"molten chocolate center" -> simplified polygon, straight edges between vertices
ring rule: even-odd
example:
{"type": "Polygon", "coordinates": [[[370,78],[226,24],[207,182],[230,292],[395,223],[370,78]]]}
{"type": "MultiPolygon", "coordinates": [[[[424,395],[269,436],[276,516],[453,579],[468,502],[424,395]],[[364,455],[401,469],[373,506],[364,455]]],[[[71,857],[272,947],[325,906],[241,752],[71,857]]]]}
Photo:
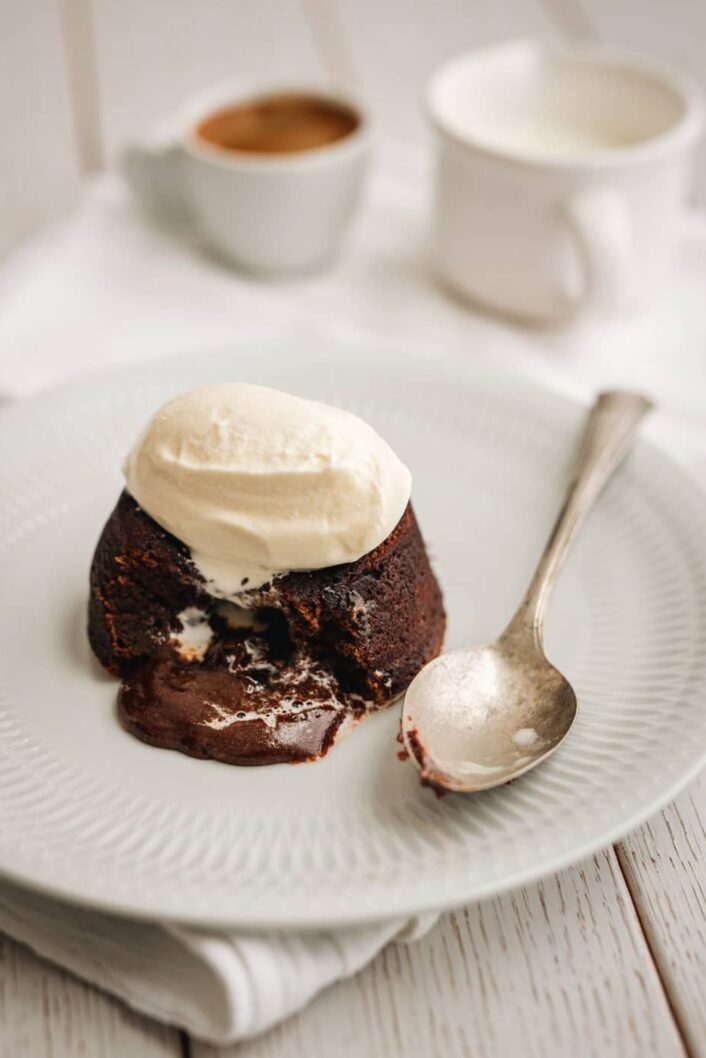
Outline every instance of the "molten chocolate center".
{"type": "Polygon", "coordinates": [[[210,643],[202,644],[203,656],[199,657],[200,650],[187,641],[176,639],[168,643],[123,680],[119,696],[119,713],[124,726],[143,741],[201,758],[213,758],[230,764],[255,765],[302,761],[326,754],[345,718],[360,715],[366,705],[359,696],[345,691],[330,667],[288,642],[284,622],[275,620],[265,628],[230,627],[217,615],[210,620],[214,634],[210,643]]]}

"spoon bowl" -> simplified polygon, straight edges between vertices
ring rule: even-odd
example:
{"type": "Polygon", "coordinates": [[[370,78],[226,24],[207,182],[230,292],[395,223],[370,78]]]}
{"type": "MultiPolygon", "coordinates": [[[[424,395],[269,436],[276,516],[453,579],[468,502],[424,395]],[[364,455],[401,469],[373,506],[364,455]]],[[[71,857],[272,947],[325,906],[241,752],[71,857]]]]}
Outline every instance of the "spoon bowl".
{"type": "Polygon", "coordinates": [[[535,766],[558,747],[571,727],[577,711],[576,695],[566,678],[537,651],[522,652],[522,642],[508,635],[493,644],[450,652],[434,660],[421,671],[408,688],[402,715],[402,730],[405,747],[417,763],[423,783],[459,792],[475,792],[501,785],[535,766]]]}

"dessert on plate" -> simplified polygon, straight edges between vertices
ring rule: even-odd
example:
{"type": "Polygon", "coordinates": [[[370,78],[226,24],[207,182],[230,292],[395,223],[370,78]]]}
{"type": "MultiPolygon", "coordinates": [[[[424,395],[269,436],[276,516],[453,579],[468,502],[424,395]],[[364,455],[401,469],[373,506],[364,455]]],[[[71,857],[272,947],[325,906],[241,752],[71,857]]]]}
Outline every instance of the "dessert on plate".
{"type": "Polygon", "coordinates": [[[123,726],[144,742],[242,766],[317,759],[360,718],[398,698],[419,670],[441,651],[445,625],[442,600],[410,502],[411,474],[370,425],[347,411],[248,383],[203,386],[174,398],[153,416],[123,463],[126,485],[98,541],[91,569],[87,635],[102,666],[120,678],[119,713],[123,726]]]}

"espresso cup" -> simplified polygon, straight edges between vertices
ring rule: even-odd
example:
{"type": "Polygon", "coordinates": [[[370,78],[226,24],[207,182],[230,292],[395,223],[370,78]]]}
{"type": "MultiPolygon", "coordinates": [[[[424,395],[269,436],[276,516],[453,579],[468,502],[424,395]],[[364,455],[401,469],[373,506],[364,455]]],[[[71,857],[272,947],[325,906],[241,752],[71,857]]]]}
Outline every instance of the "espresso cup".
{"type": "Polygon", "coordinates": [[[261,88],[229,85],[210,89],[189,101],[178,116],[150,138],[129,147],[122,158],[125,177],[136,195],[153,213],[184,219],[195,226],[212,249],[229,262],[252,273],[268,275],[311,270],[323,267],[336,255],[359,198],[370,145],[369,122],[358,104],[324,89],[295,86],[261,88]],[[309,148],[264,152],[223,148],[199,133],[207,120],[227,108],[281,95],[296,95],[346,108],[354,117],[350,132],[331,142],[309,148]]]}
{"type": "Polygon", "coordinates": [[[427,112],[436,135],[437,159],[432,231],[432,259],[436,273],[449,288],[481,307],[529,321],[556,323],[588,310],[615,311],[644,301],[663,279],[688,191],[694,148],[703,127],[700,94],[686,78],[658,62],[606,47],[556,48],[524,40],[476,51],[451,59],[432,77],[427,94],[427,112]]]}

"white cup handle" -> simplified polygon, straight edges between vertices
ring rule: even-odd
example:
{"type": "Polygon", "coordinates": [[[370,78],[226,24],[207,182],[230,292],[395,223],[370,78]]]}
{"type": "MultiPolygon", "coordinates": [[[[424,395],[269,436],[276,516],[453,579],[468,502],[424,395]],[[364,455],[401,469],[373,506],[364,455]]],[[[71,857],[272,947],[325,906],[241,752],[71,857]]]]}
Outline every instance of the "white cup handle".
{"type": "Polygon", "coordinates": [[[182,169],[182,150],[173,127],[167,125],[142,141],[133,143],[124,149],[121,159],[122,172],[132,192],[144,208],[160,218],[174,221],[186,219],[190,213],[182,169]]]}
{"type": "Polygon", "coordinates": [[[630,221],[625,200],[620,193],[607,189],[595,189],[582,192],[566,204],[566,215],[575,239],[584,274],[583,292],[578,297],[579,305],[600,310],[610,310],[616,308],[628,298],[631,286],[634,258],[630,221]]]}

